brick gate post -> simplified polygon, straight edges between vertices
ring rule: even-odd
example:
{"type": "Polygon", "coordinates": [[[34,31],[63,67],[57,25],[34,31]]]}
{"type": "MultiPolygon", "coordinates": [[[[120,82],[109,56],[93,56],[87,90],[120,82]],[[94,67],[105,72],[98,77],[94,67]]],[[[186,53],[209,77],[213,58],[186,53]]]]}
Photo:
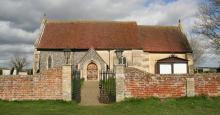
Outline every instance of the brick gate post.
{"type": "Polygon", "coordinates": [[[125,96],[125,78],[124,65],[120,65],[122,64],[118,65],[115,65],[116,79],[116,102],[119,102],[124,100],[125,96]]]}
{"type": "Polygon", "coordinates": [[[64,65],[62,68],[62,90],[63,100],[67,101],[71,101],[72,99],[72,81],[71,76],[72,78],[71,74],[72,70],[72,66],[70,65],[64,65]]]}

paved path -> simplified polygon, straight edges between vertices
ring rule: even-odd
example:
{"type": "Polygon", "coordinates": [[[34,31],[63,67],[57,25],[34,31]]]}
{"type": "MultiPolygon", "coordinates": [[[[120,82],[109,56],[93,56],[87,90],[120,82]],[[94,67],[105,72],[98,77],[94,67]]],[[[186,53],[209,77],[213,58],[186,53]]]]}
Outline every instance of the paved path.
{"type": "Polygon", "coordinates": [[[99,94],[99,81],[84,81],[81,91],[81,101],[80,105],[86,105],[84,106],[91,105],[103,105],[101,104],[100,104],[98,100],[99,94]]]}

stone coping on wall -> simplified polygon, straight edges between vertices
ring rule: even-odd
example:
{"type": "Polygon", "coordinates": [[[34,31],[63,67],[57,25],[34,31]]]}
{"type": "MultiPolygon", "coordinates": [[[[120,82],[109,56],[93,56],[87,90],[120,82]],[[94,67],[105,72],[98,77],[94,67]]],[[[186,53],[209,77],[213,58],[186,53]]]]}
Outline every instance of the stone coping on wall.
{"type": "Polygon", "coordinates": [[[196,78],[201,77],[211,77],[209,76],[216,77],[220,77],[220,73],[203,73],[187,74],[152,74],[141,70],[133,67],[126,67],[125,70],[125,75],[127,74],[131,74],[135,72],[139,74],[143,74],[141,76],[142,78],[144,74],[145,77],[180,77],[189,78],[193,78],[198,77],[196,78]]]}

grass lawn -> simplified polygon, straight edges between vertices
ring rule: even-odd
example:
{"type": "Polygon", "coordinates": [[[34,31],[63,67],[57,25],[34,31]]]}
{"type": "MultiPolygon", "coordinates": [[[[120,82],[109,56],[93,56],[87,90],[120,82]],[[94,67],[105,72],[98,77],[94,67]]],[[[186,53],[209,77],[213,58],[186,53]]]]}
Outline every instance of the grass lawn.
{"type": "Polygon", "coordinates": [[[161,101],[158,99],[153,98],[147,99],[130,99],[123,102],[102,106],[80,106],[78,105],[74,102],[52,101],[15,101],[11,102],[5,101],[0,101],[0,115],[220,115],[220,97],[213,98],[201,97],[196,97],[192,98],[186,98],[172,99],[168,99],[161,101]]]}

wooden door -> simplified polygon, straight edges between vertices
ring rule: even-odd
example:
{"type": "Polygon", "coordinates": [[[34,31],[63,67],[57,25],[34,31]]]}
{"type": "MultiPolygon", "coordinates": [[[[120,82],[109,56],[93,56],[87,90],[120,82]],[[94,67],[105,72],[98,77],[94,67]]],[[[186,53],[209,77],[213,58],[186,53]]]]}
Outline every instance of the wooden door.
{"type": "Polygon", "coordinates": [[[96,64],[92,62],[89,64],[88,63],[87,70],[87,80],[97,80],[98,78],[98,69],[96,64]]]}

